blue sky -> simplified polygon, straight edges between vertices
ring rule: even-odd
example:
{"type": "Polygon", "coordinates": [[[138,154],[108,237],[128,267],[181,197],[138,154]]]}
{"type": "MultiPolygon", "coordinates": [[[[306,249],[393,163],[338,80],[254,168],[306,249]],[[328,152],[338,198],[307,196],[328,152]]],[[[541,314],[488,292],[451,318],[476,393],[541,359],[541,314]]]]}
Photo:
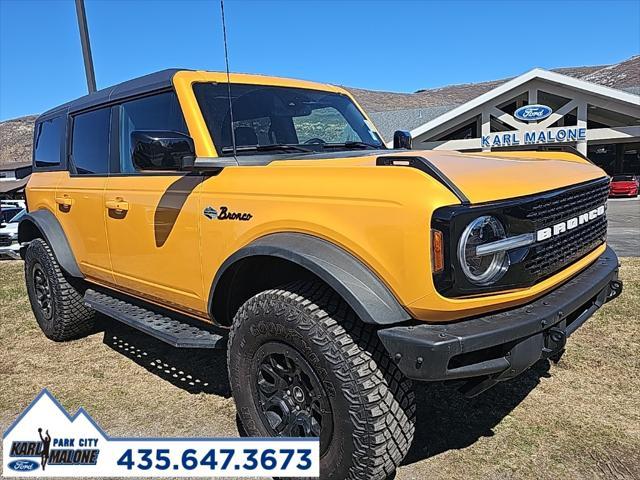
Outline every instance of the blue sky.
{"type": "MultiPolygon", "coordinates": [[[[496,79],[520,74],[536,66],[545,68],[613,63],[640,53],[640,1],[429,1],[333,0],[315,1],[257,1],[225,0],[231,71],[279,75],[371,89],[408,92],[423,88],[496,79]]],[[[85,0],[98,88],[163,68],[177,67],[224,70],[219,0],[85,0]]],[[[87,93],[73,0],[0,0],[0,120],[42,111],[87,93]]]]}

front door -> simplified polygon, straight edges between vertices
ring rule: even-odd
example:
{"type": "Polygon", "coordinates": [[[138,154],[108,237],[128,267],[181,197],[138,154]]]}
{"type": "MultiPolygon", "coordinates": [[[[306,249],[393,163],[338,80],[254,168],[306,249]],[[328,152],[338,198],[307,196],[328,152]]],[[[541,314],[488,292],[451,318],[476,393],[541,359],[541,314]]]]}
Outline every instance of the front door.
{"type": "Polygon", "coordinates": [[[164,161],[159,169],[151,165],[138,165],[132,158],[131,136],[134,131],[174,131],[187,134],[187,130],[175,93],[165,92],[124,103],[119,107],[119,159],[118,172],[108,178],[105,191],[106,223],[113,275],[116,283],[121,289],[198,314],[206,313],[200,264],[200,242],[198,226],[199,189],[204,177],[179,171],[179,165],[171,166],[164,161]]]}
{"type": "Polygon", "coordinates": [[[111,283],[112,279],[108,245],[105,227],[104,194],[109,168],[110,144],[110,108],[106,107],[73,116],[72,120],[69,162],[69,171],[62,174],[55,193],[56,215],[64,231],[81,270],[87,277],[111,283]]]}

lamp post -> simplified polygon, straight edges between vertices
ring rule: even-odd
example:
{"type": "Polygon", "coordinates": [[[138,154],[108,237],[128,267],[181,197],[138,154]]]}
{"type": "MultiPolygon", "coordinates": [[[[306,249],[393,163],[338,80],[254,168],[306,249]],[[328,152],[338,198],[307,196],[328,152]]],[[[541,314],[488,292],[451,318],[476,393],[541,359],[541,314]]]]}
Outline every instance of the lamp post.
{"type": "Polygon", "coordinates": [[[76,11],[82,47],[84,63],[88,90],[90,94],[96,91],[96,83],[88,31],[84,4],[84,0],[75,0],[76,11]]]}

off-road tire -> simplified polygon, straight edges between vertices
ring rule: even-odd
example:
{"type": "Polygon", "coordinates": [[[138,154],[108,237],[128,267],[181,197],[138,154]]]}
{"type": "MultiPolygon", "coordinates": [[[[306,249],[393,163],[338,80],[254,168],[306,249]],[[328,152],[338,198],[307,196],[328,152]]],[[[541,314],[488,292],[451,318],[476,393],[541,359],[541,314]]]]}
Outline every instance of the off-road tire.
{"type": "Polygon", "coordinates": [[[83,293],[80,285],[74,286],[64,275],[49,245],[43,240],[38,238],[30,242],[25,255],[25,277],[29,299],[36,319],[41,329],[48,338],[55,341],[66,341],[79,338],[93,332],[95,327],[95,312],[83,304],[83,293]],[[34,276],[34,269],[39,269],[44,275],[50,291],[50,303],[52,311],[47,314],[38,301],[34,276]]]}
{"type": "Polygon", "coordinates": [[[249,299],[239,310],[235,316],[229,338],[228,363],[230,382],[240,421],[249,436],[273,436],[261,419],[254,395],[257,384],[257,373],[251,359],[261,346],[269,342],[277,341],[292,347],[307,360],[319,377],[330,401],[333,419],[331,441],[321,456],[320,467],[321,479],[385,479],[392,475],[409,450],[415,429],[415,399],[410,380],[405,378],[388,356],[378,339],[375,328],[360,321],[355,314],[335,292],[323,283],[314,281],[300,281],[275,289],[262,292],[249,299]]]}

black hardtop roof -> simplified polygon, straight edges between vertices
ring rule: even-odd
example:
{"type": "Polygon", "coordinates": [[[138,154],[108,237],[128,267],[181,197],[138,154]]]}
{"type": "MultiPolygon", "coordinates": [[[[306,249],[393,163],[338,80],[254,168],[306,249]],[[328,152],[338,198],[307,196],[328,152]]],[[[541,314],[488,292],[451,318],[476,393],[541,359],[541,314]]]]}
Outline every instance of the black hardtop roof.
{"type": "Polygon", "coordinates": [[[97,91],[61,105],[43,113],[36,121],[41,120],[47,117],[74,112],[126,98],[143,94],[154,91],[171,87],[173,76],[179,71],[187,70],[183,69],[172,68],[163,70],[129,80],[97,91]]]}

